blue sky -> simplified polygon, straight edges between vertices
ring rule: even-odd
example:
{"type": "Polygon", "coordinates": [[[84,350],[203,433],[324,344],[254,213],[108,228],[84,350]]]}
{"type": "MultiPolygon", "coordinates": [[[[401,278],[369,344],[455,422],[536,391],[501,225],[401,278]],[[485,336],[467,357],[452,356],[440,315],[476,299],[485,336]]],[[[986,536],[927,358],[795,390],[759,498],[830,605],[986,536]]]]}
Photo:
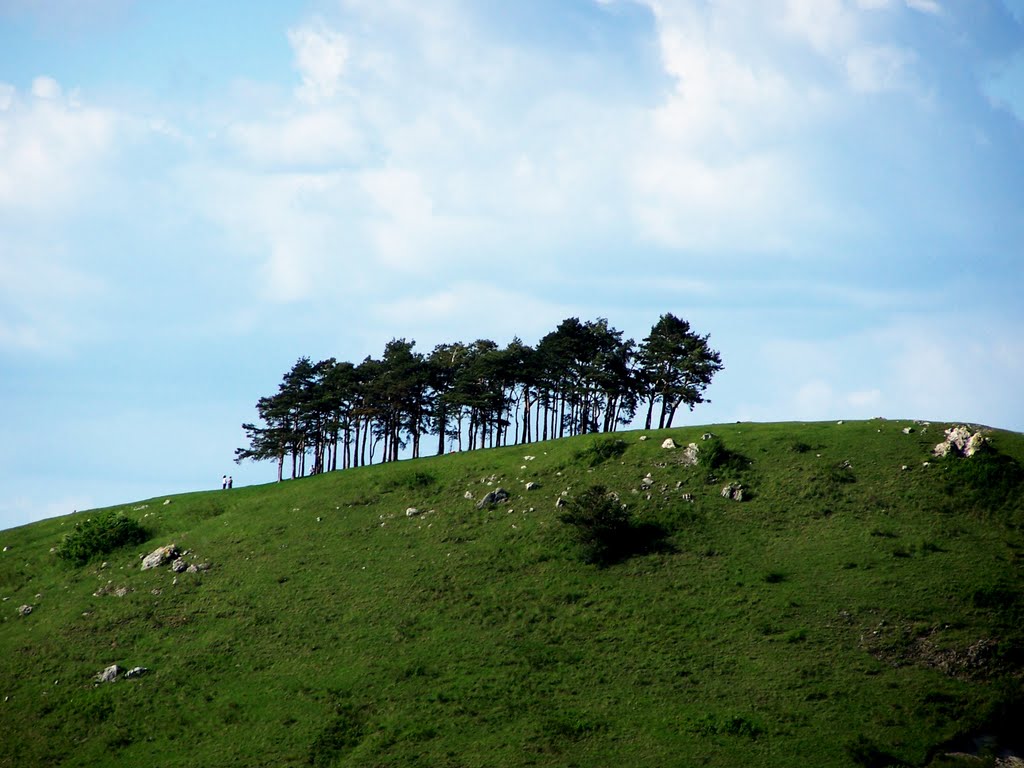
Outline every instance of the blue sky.
{"type": "Polygon", "coordinates": [[[301,355],[359,361],[395,337],[415,339],[421,352],[455,340],[536,341],[566,317],[601,318],[639,340],[664,311],[686,318],[721,351],[725,367],[688,423],[889,417],[971,421],[1024,431],[1024,172],[1024,0],[550,0],[324,0],[316,2],[134,2],[130,0],[0,0],[0,529],[79,509],[216,486],[223,472],[244,484],[272,481],[274,467],[231,463],[257,401],[301,355]]]}

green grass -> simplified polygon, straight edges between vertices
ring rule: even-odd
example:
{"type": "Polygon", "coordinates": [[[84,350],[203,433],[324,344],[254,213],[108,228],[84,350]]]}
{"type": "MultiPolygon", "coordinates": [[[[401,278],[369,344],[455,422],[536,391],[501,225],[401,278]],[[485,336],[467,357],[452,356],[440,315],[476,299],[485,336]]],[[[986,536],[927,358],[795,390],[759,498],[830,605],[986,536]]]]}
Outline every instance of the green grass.
{"type": "Polygon", "coordinates": [[[1019,471],[1024,459],[1024,435],[993,431],[991,464],[970,467],[929,458],[945,424],[901,432],[910,422],[876,421],[841,424],[731,424],[572,439],[364,468],[266,486],[154,499],[115,508],[141,524],[151,538],[75,568],[51,552],[88,512],[0,532],[0,688],[0,766],[117,766],[190,764],[216,766],[774,766],[927,765],[943,745],[971,733],[1009,731],[1022,717],[1024,650],[1024,496],[1019,471]],[[599,484],[629,504],[632,524],[659,531],[660,542],[602,567],[587,563],[555,503],[599,484]],[[169,542],[214,566],[200,574],[139,569],[139,556],[169,542]],[[699,443],[708,430],[716,434],[715,461],[686,467],[660,442],[699,443]],[[145,677],[97,686],[94,675],[112,663],[150,668],[145,677]],[[477,511],[476,501],[501,485],[511,500],[477,511]],[[728,482],[743,483],[745,502],[723,499],[719,490],[728,482]]]}

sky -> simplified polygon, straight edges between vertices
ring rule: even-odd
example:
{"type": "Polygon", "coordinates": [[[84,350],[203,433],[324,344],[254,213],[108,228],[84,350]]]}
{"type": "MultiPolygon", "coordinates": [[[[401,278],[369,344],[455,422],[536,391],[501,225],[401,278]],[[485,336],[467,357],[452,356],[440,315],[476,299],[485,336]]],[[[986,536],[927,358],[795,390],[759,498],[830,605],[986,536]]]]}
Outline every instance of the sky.
{"type": "Polygon", "coordinates": [[[686,319],[719,350],[725,367],[706,392],[712,402],[677,417],[677,424],[874,418],[967,421],[1024,432],[1024,0],[218,0],[0,0],[0,529],[78,510],[209,488],[231,473],[237,486],[273,481],[273,464],[232,463],[258,398],[272,393],[299,356],[360,362],[394,338],[412,339],[421,353],[440,343],[519,337],[532,345],[567,317],[603,319],[638,341],[666,311],[686,319]]]}

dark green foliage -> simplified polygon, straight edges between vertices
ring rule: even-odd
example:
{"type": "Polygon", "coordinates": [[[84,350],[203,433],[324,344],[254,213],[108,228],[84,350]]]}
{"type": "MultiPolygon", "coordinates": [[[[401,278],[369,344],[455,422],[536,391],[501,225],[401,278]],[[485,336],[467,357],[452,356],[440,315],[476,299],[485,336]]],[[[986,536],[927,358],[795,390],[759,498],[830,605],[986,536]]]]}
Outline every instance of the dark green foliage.
{"type": "Polygon", "coordinates": [[[939,463],[944,471],[947,494],[961,504],[968,504],[977,514],[998,513],[1012,505],[1021,503],[1021,491],[1024,486],[1024,467],[1015,459],[1000,452],[989,443],[985,448],[969,458],[959,457],[951,453],[939,463]]]}
{"type": "Polygon", "coordinates": [[[622,456],[627,447],[627,442],[619,438],[596,439],[585,448],[577,453],[576,457],[578,461],[589,467],[594,467],[608,460],[622,456]]]}
{"type": "Polygon", "coordinates": [[[853,741],[847,745],[846,752],[855,765],[865,768],[889,768],[893,766],[901,766],[906,765],[895,757],[879,748],[873,741],[861,734],[853,741]]]}
{"type": "Polygon", "coordinates": [[[748,717],[741,715],[734,714],[719,717],[707,715],[698,721],[694,729],[698,733],[705,736],[726,736],[743,737],[756,740],[763,732],[761,728],[748,717]]]}
{"type": "Polygon", "coordinates": [[[402,488],[414,490],[419,490],[429,488],[435,486],[438,480],[435,474],[423,471],[413,471],[409,472],[397,472],[384,483],[384,490],[392,490],[402,488]]]}
{"type": "Polygon", "coordinates": [[[799,440],[796,440],[791,444],[790,449],[791,451],[798,454],[802,454],[807,452],[811,450],[811,446],[807,443],[799,440]]]}
{"type": "Polygon", "coordinates": [[[831,466],[828,471],[827,478],[828,483],[834,486],[839,486],[856,482],[856,477],[850,464],[845,461],[837,465],[831,466]]]}
{"type": "Polygon", "coordinates": [[[741,454],[727,448],[721,439],[716,436],[700,443],[698,454],[698,464],[710,472],[726,470],[734,472],[741,472],[749,469],[751,463],[749,459],[741,454]]]}
{"type": "Polygon", "coordinates": [[[597,564],[606,565],[621,557],[630,544],[633,519],[629,508],[603,486],[596,485],[582,492],[567,504],[567,510],[559,516],[559,520],[570,527],[576,540],[582,547],[586,561],[597,564]]]}
{"type": "Polygon", "coordinates": [[[329,768],[338,764],[339,760],[362,741],[365,731],[365,715],[363,711],[349,703],[344,703],[336,706],[328,722],[316,737],[310,749],[308,763],[317,768],[329,768]]]}
{"type": "Polygon", "coordinates": [[[107,554],[122,546],[141,543],[148,538],[147,532],[134,520],[119,512],[108,511],[98,513],[83,521],[76,523],[72,532],[66,535],[58,547],[56,553],[59,558],[76,565],[81,565],[98,556],[107,554]]]}
{"type": "Polygon", "coordinates": [[[602,486],[598,485],[587,489],[567,504],[567,509],[559,517],[560,521],[570,527],[573,537],[580,546],[585,561],[600,566],[607,566],[635,555],[653,552],[670,552],[674,550],[667,540],[668,531],[660,524],[652,522],[637,522],[628,506],[620,501],[617,494],[608,491],[602,486]]]}

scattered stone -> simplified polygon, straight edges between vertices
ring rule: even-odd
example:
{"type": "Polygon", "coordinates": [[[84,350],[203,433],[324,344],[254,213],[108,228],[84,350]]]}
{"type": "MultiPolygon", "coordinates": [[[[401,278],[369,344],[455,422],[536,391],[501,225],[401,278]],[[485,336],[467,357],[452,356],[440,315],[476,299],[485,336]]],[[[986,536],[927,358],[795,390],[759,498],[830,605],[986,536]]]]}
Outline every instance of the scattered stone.
{"type": "Polygon", "coordinates": [[[969,458],[971,457],[983,449],[987,441],[980,431],[972,435],[964,451],[964,455],[969,458]]]}
{"type": "Polygon", "coordinates": [[[699,457],[699,446],[695,443],[689,443],[683,451],[681,461],[682,464],[686,466],[694,466],[698,463],[699,457]]]}
{"type": "Polygon", "coordinates": [[[130,591],[128,587],[124,586],[116,588],[113,592],[114,597],[124,598],[130,591]]]}
{"type": "Polygon", "coordinates": [[[931,463],[928,461],[924,461],[922,465],[925,468],[927,468],[931,466],[931,463]]]}
{"type": "Polygon", "coordinates": [[[843,425],[844,423],[844,421],[843,420],[839,420],[838,422],[837,420],[837,425],[843,425]]]}
{"type": "Polygon", "coordinates": [[[646,490],[650,488],[654,484],[654,480],[649,472],[640,482],[641,489],[646,490]]]}
{"type": "Polygon", "coordinates": [[[163,503],[164,506],[172,504],[170,499],[166,499],[163,503]]]}
{"type": "Polygon", "coordinates": [[[677,446],[672,438],[666,438],[663,442],[661,446],[664,449],[675,449],[677,446]]]}
{"type": "Polygon", "coordinates": [[[181,573],[187,570],[188,564],[183,558],[179,557],[174,560],[171,564],[171,570],[175,573],[181,573]]]}
{"type": "Polygon", "coordinates": [[[189,565],[186,572],[191,573],[195,573],[208,571],[212,568],[212,564],[208,562],[204,562],[200,563],[194,563],[189,565]]]}
{"type": "Polygon", "coordinates": [[[507,500],[510,498],[509,493],[504,489],[499,487],[492,491],[489,492],[477,503],[476,508],[481,510],[490,505],[496,504],[507,500]]]}
{"type": "Polygon", "coordinates": [[[744,489],[739,483],[730,483],[723,487],[721,494],[722,497],[736,501],[741,502],[743,501],[744,489]]]}
{"type": "Polygon", "coordinates": [[[566,506],[567,502],[565,498],[560,495],[556,500],[555,504],[556,508],[560,508],[566,506]]]}
{"type": "Polygon", "coordinates": [[[94,677],[97,683],[108,683],[115,682],[120,674],[124,671],[119,665],[115,664],[105,669],[94,677]]]}
{"type": "Polygon", "coordinates": [[[716,436],[712,433],[708,432],[702,435],[701,439],[704,441],[710,440],[714,438],[716,436]]]}
{"type": "Polygon", "coordinates": [[[175,544],[171,544],[159,548],[144,557],[141,567],[142,570],[146,570],[159,567],[171,560],[176,559],[179,554],[175,544]]]}
{"type": "Polygon", "coordinates": [[[535,458],[535,456],[529,455],[525,456],[524,455],[524,460],[529,461],[533,461],[535,458]]]}
{"type": "Polygon", "coordinates": [[[27,604],[19,606],[18,610],[18,614],[23,617],[31,614],[33,610],[33,606],[27,604]]]}
{"type": "Polygon", "coordinates": [[[412,507],[407,508],[405,513],[407,517],[413,517],[418,516],[423,513],[418,508],[412,507]]]}
{"type": "Polygon", "coordinates": [[[647,435],[643,435],[638,438],[640,442],[641,441],[645,441],[649,439],[647,435]]]}
{"type": "Polygon", "coordinates": [[[908,435],[913,433],[914,431],[912,427],[905,427],[902,431],[902,433],[908,435]]]}
{"type": "Polygon", "coordinates": [[[681,497],[682,502],[693,503],[694,499],[693,495],[689,493],[684,493],[681,497]]]}
{"type": "Polygon", "coordinates": [[[124,679],[130,679],[140,677],[148,673],[150,671],[146,668],[141,666],[137,666],[130,669],[124,673],[124,679]]]}
{"type": "Polygon", "coordinates": [[[851,462],[848,460],[844,460],[839,466],[840,469],[851,469],[853,468],[851,462]]]}
{"type": "Polygon", "coordinates": [[[464,498],[468,500],[472,500],[474,497],[472,492],[468,490],[464,493],[464,498]]]}
{"type": "Polygon", "coordinates": [[[162,592],[159,588],[155,588],[151,590],[151,594],[155,596],[159,596],[162,592]]]}
{"type": "Polygon", "coordinates": [[[542,486],[538,482],[530,481],[532,482],[527,482],[525,488],[528,492],[539,488],[542,486]]]}
{"type": "Polygon", "coordinates": [[[3,552],[6,552],[10,550],[10,547],[8,546],[4,546],[3,548],[3,552]]]}
{"type": "Polygon", "coordinates": [[[945,441],[936,445],[933,451],[934,456],[941,458],[945,457],[951,453],[967,458],[973,457],[977,453],[984,448],[987,441],[981,431],[977,431],[972,434],[968,426],[960,425],[945,430],[945,441]]]}
{"type": "Polygon", "coordinates": [[[907,471],[909,470],[909,466],[907,465],[902,465],[901,467],[901,471],[907,471]]]}

